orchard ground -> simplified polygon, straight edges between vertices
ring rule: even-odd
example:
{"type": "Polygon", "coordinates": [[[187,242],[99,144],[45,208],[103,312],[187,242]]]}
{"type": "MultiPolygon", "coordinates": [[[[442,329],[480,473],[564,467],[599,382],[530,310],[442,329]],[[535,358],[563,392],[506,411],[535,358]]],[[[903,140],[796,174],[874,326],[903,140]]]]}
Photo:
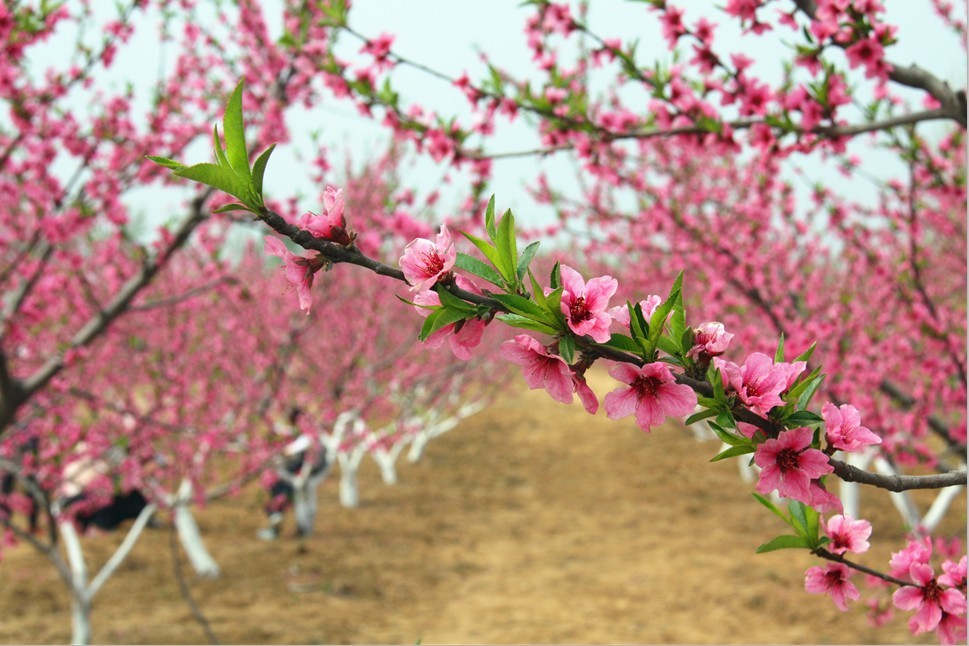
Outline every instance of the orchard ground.
{"type": "MultiPolygon", "coordinates": [[[[757,545],[784,531],[780,521],[750,499],[751,486],[740,481],[734,461],[708,464],[718,444],[698,441],[674,424],[644,435],[630,418],[619,423],[553,402],[545,393],[524,390],[522,385],[429,446],[421,463],[399,462],[399,485],[384,486],[371,460],[360,470],[361,507],[352,511],[338,506],[336,477],[324,483],[316,536],[300,543],[289,518],[284,539],[272,544],[257,540],[263,494],[255,484],[233,499],[217,503],[198,514],[205,540],[224,570],[221,579],[200,582],[188,571],[189,587],[222,643],[372,643],[629,642],[934,643],[933,636],[911,637],[901,616],[880,630],[867,625],[860,608],[843,615],[829,599],[804,593],[803,572],[817,560],[797,551],[755,555],[757,545]]],[[[168,529],[150,529],[94,602],[94,643],[206,643],[206,636],[182,599],[173,572],[168,529]]],[[[27,545],[7,551],[0,566],[0,643],[67,643],[70,635],[69,598],[51,566],[27,545]]],[[[861,509],[875,527],[876,551],[857,559],[884,569],[889,545],[901,546],[902,527],[884,492],[864,490],[861,509]]],[[[965,494],[955,502],[938,536],[966,535],[965,494]]],[[[88,540],[98,566],[121,536],[105,535],[88,540]]],[[[589,381],[599,394],[609,392],[609,377],[596,371],[589,381]]]]}

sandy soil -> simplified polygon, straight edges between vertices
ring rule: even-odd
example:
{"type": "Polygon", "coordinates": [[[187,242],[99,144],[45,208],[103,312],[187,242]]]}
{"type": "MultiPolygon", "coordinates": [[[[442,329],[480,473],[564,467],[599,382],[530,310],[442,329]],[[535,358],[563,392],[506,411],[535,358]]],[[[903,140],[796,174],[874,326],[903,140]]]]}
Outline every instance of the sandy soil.
{"type": "MultiPolygon", "coordinates": [[[[828,599],[803,592],[803,571],[814,563],[808,555],[788,551],[756,556],[755,547],[782,531],[781,522],[753,502],[733,463],[707,464],[718,447],[671,426],[645,435],[630,420],[618,423],[552,402],[544,393],[524,391],[501,397],[495,405],[429,445],[421,463],[400,462],[398,486],[384,486],[370,461],[361,470],[361,507],[352,511],[338,506],[336,479],[324,483],[317,535],[303,542],[291,537],[291,520],[285,537],[272,545],[256,539],[263,493],[256,487],[203,511],[199,517],[205,539],[223,568],[223,577],[210,582],[188,577],[190,588],[222,643],[527,643],[531,642],[654,643],[931,643],[932,639],[914,640],[900,619],[879,631],[868,626],[860,612],[841,614],[828,599]]],[[[150,530],[94,602],[94,638],[98,643],[207,643],[206,636],[181,597],[173,573],[168,529],[150,530]]],[[[0,642],[65,643],[70,639],[69,598],[51,566],[27,545],[8,551],[0,565],[0,642]]],[[[875,492],[863,498],[863,512],[876,524],[875,542],[894,546],[903,529],[885,497],[875,492]]],[[[106,535],[86,539],[93,565],[103,562],[120,536],[106,535]]],[[[956,501],[944,527],[949,534],[966,534],[965,496],[956,501]]],[[[861,559],[879,568],[886,562],[887,550],[881,548],[861,559]]]]}

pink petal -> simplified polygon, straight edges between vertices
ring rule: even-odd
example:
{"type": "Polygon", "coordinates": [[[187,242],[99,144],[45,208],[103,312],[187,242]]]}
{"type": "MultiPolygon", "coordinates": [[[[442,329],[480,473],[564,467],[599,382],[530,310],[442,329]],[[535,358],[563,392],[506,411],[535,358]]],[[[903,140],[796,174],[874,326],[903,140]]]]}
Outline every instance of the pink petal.
{"type": "Polygon", "coordinates": [[[689,386],[678,384],[667,384],[660,387],[659,392],[660,396],[659,400],[659,404],[662,411],[667,417],[675,417],[692,414],[697,405],[697,395],[689,386]]]}
{"type": "Polygon", "coordinates": [[[604,403],[608,417],[612,419],[618,419],[635,413],[637,401],[635,390],[631,388],[620,388],[605,395],[604,403]]]}
{"type": "Polygon", "coordinates": [[[570,267],[565,265],[560,265],[560,275],[563,291],[572,294],[573,299],[584,295],[585,287],[585,281],[579,273],[570,267]]]}
{"type": "Polygon", "coordinates": [[[291,254],[282,242],[276,238],[271,236],[265,236],[264,252],[284,259],[291,254]]]}
{"type": "Polygon", "coordinates": [[[641,374],[640,370],[628,363],[615,363],[609,370],[609,375],[621,382],[628,384],[632,384],[641,374]]]}
{"type": "Polygon", "coordinates": [[[598,400],[595,394],[587,384],[583,377],[574,377],[573,379],[576,392],[585,410],[590,414],[596,414],[599,404],[598,400]]]}
{"type": "Polygon", "coordinates": [[[305,310],[308,316],[312,301],[310,291],[313,280],[313,276],[311,274],[308,279],[298,283],[297,288],[297,292],[301,310],[305,310]]]}
{"type": "Polygon", "coordinates": [[[637,424],[644,430],[648,432],[652,426],[657,426],[663,423],[666,418],[662,411],[658,402],[655,398],[647,397],[638,400],[636,411],[636,416],[637,424]]]}
{"type": "Polygon", "coordinates": [[[485,326],[485,321],[477,318],[466,319],[460,330],[454,333],[450,340],[450,346],[453,353],[457,358],[467,361],[473,358],[472,349],[479,345],[482,337],[485,326]]]}
{"type": "Polygon", "coordinates": [[[618,283],[616,279],[610,276],[595,277],[586,283],[585,292],[586,303],[590,310],[596,312],[603,311],[608,305],[608,301],[615,293],[618,287],[618,283]]]}
{"type": "Polygon", "coordinates": [[[910,586],[906,586],[895,591],[892,597],[893,602],[896,607],[902,610],[911,610],[919,606],[922,602],[924,597],[921,588],[910,586]]]}

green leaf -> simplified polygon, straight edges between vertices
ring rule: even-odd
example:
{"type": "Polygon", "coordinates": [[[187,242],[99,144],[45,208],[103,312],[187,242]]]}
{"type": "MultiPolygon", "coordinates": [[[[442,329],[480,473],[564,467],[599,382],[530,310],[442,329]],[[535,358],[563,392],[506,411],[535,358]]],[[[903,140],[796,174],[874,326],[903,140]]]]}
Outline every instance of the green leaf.
{"type": "Polygon", "coordinates": [[[557,260],[550,273],[550,286],[553,290],[561,287],[560,264],[557,260]]]}
{"type": "Polygon", "coordinates": [[[501,275],[492,267],[479,259],[458,251],[455,266],[489,282],[497,286],[501,286],[503,284],[501,275]]]}
{"type": "Polygon", "coordinates": [[[442,285],[436,285],[435,289],[441,301],[442,306],[450,310],[459,311],[463,312],[467,315],[472,315],[477,313],[477,307],[464,301],[452,294],[442,285]]]}
{"type": "Polygon", "coordinates": [[[731,446],[744,446],[749,447],[753,445],[747,438],[743,438],[728,432],[723,427],[718,424],[708,422],[708,425],[714,432],[721,441],[731,446]]]}
{"type": "Polygon", "coordinates": [[[432,334],[438,330],[448,325],[466,318],[467,313],[442,307],[431,313],[425,320],[418,339],[423,342],[432,334]]]}
{"type": "Polygon", "coordinates": [[[500,314],[495,317],[512,327],[527,329],[547,334],[551,336],[557,334],[559,331],[547,325],[516,314],[500,314]]]}
{"type": "Polygon", "coordinates": [[[602,345],[622,351],[631,353],[638,356],[641,353],[642,349],[638,343],[630,337],[625,335],[616,333],[611,335],[611,338],[606,343],[602,345]]]}
{"type": "Polygon", "coordinates": [[[777,349],[775,353],[774,362],[775,364],[784,362],[784,336],[781,332],[777,349]]]}
{"type": "Polygon", "coordinates": [[[657,346],[662,351],[668,354],[672,357],[680,356],[684,352],[681,352],[680,347],[676,344],[672,338],[664,335],[659,338],[657,346]]]}
{"type": "Polygon", "coordinates": [[[147,155],[146,158],[155,163],[170,169],[173,170],[178,170],[185,167],[184,165],[168,158],[157,156],[147,155]]]}
{"type": "Polygon", "coordinates": [[[630,314],[630,329],[634,340],[640,344],[642,353],[646,355],[650,354],[647,340],[645,319],[640,304],[633,304],[627,300],[627,308],[630,314]]]}
{"type": "Polygon", "coordinates": [[[695,333],[693,328],[687,327],[683,332],[680,338],[680,347],[685,355],[693,346],[695,338],[695,333]]]}
{"type": "Polygon", "coordinates": [[[496,243],[498,254],[502,259],[503,267],[499,267],[503,276],[507,279],[510,285],[516,285],[518,259],[514,220],[512,213],[509,208],[504,214],[499,222],[496,243]]]}
{"type": "Polygon", "coordinates": [[[485,227],[488,235],[492,242],[496,242],[497,234],[497,230],[495,224],[495,197],[493,193],[486,208],[485,219],[485,227]]]}
{"type": "Polygon", "coordinates": [[[517,271],[517,277],[519,282],[523,281],[525,275],[531,262],[537,251],[541,241],[536,241],[526,246],[518,260],[517,271]]]}
{"type": "Polygon", "coordinates": [[[803,361],[809,361],[817,345],[817,342],[813,342],[809,348],[795,358],[792,362],[803,361]]]}
{"type": "Polygon", "coordinates": [[[505,270],[502,265],[503,261],[497,249],[486,241],[462,231],[461,233],[479,249],[483,254],[495,267],[499,272],[501,276],[508,280],[507,276],[510,275],[510,271],[505,270]]]}
{"type": "Polygon", "coordinates": [[[242,108],[242,98],[244,83],[244,79],[241,79],[235,88],[227,104],[223,120],[223,128],[226,145],[226,155],[229,164],[241,177],[249,179],[250,175],[250,170],[244,134],[244,126],[242,108]]]}
{"type": "Polygon", "coordinates": [[[544,309],[548,312],[551,319],[564,325],[564,316],[561,310],[561,300],[563,292],[563,287],[557,287],[546,296],[544,309]]]}
{"type": "Polygon", "coordinates": [[[687,427],[695,423],[716,415],[718,410],[712,409],[707,409],[702,411],[695,413],[687,418],[684,423],[687,427]]]}
{"type": "Polygon", "coordinates": [[[254,163],[252,173],[252,179],[254,188],[257,195],[262,199],[263,193],[263,178],[268,161],[274,149],[276,144],[273,144],[259,155],[254,163]]]}
{"type": "Polygon", "coordinates": [[[726,398],[722,376],[719,369],[712,364],[708,367],[707,374],[707,380],[711,385],[714,391],[714,399],[719,402],[725,402],[726,398]]]}
{"type": "Polygon", "coordinates": [[[214,210],[213,213],[221,213],[233,211],[252,211],[249,207],[243,204],[239,203],[232,203],[214,210]]]}
{"type": "MultiPolygon", "coordinates": [[[[667,317],[672,310],[676,301],[679,297],[679,292],[676,291],[664,302],[659,306],[653,314],[649,322],[649,327],[648,340],[649,348],[648,352],[652,352],[658,346],[659,340],[663,333],[667,317]]],[[[681,280],[682,272],[677,280],[681,280]]]]}
{"type": "Polygon", "coordinates": [[[220,167],[230,171],[233,170],[227,159],[218,134],[218,125],[213,125],[213,146],[217,163],[220,167]]]}
{"type": "Polygon", "coordinates": [[[536,279],[530,269],[527,272],[529,276],[532,289],[532,297],[539,306],[545,308],[547,307],[547,299],[541,286],[536,279]]]}
{"type": "Polygon", "coordinates": [[[818,538],[820,527],[819,523],[820,515],[815,509],[809,506],[805,506],[805,516],[807,521],[806,528],[807,538],[809,542],[809,546],[813,548],[818,546],[819,542],[819,538],[818,538]]]}
{"type": "Polygon", "coordinates": [[[530,300],[518,295],[512,294],[492,294],[491,296],[509,310],[509,311],[546,324],[547,325],[553,325],[554,321],[550,320],[548,312],[530,300]]]}
{"type": "Polygon", "coordinates": [[[826,376],[823,374],[819,374],[808,382],[808,384],[804,390],[799,396],[797,400],[797,408],[803,410],[809,405],[811,400],[826,376]]]}
{"type": "Polygon", "coordinates": [[[560,356],[564,359],[567,364],[571,365],[574,361],[574,357],[575,345],[574,338],[571,334],[567,333],[560,338],[558,347],[560,356]]]}
{"type": "Polygon", "coordinates": [[[726,428],[736,428],[737,424],[732,412],[729,407],[724,406],[719,409],[717,417],[717,423],[726,428]]]}
{"type": "MultiPolygon", "coordinates": [[[[670,319],[670,335],[674,343],[681,343],[682,338],[686,330],[685,317],[685,309],[682,296],[682,284],[683,272],[681,271],[678,275],[674,283],[675,300],[673,302],[673,313],[670,319]]],[[[690,348],[689,346],[685,347],[681,346],[681,353],[687,352],[690,348]]],[[[674,299],[671,292],[671,299],[674,299]]]]}
{"type": "Polygon", "coordinates": [[[756,553],[764,553],[784,549],[801,549],[810,547],[807,542],[803,537],[790,535],[781,535],[763,544],[757,548],[756,553]]]}
{"type": "Polygon", "coordinates": [[[791,524],[790,518],[781,511],[772,501],[761,495],[756,493],[752,493],[752,496],[760,503],[780,518],[787,524],[791,524]]]}
{"type": "Polygon", "coordinates": [[[730,448],[723,451],[710,460],[710,462],[714,462],[755,452],[754,447],[747,445],[749,446],[733,446],[730,448]]]}
{"type": "Polygon", "coordinates": [[[807,427],[819,425],[824,423],[824,420],[818,414],[805,410],[797,411],[787,417],[784,421],[787,425],[800,427],[803,426],[807,427]]]}
{"type": "Polygon", "coordinates": [[[806,509],[811,509],[798,501],[791,501],[787,506],[789,511],[793,527],[798,534],[806,538],[810,538],[807,533],[808,529],[808,522],[806,509]]]}
{"type": "Polygon", "coordinates": [[[248,183],[230,170],[211,163],[203,163],[177,169],[173,174],[213,187],[237,198],[242,202],[248,204],[250,200],[248,183]]]}

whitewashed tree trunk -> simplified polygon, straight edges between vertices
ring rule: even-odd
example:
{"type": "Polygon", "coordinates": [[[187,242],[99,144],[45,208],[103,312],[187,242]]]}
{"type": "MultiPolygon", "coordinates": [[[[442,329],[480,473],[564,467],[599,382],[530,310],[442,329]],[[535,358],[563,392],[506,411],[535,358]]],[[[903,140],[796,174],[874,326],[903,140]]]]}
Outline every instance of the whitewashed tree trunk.
{"type": "Polygon", "coordinates": [[[400,437],[389,449],[381,447],[373,450],[371,454],[379,468],[382,480],[386,485],[395,485],[398,481],[396,469],[396,463],[403,449],[408,444],[409,439],[404,437],[400,437]]]}
{"type": "Polygon", "coordinates": [[[411,443],[407,458],[408,461],[414,463],[421,459],[428,441],[430,439],[426,431],[422,429],[414,437],[411,443]]]}
{"type": "Polygon", "coordinates": [[[104,584],[114,573],[131,551],[156,509],[156,505],[152,503],[147,505],[141,512],[116,550],[90,582],[87,581],[88,572],[80,540],[73,523],[66,521],[58,521],[58,528],[64,542],[72,577],[71,593],[72,597],[72,644],[86,645],[91,643],[92,634],[91,613],[93,599],[104,584]]]}
{"type": "Polygon", "coordinates": [[[192,567],[198,576],[209,579],[219,578],[221,568],[206,548],[197,523],[189,507],[191,502],[193,489],[190,481],[186,479],[182,481],[173,504],[174,510],[174,522],[177,535],[192,567]]]}
{"type": "Polygon", "coordinates": [[[341,472],[339,497],[341,505],[347,508],[355,508],[359,506],[359,493],[357,477],[358,469],[365,451],[362,447],[356,447],[349,453],[342,452],[337,455],[341,472]]]}
{"type": "Polygon", "coordinates": [[[951,503],[959,493],[963,490],[964,486],[953,486],[942,489],[939,493],[928,511],[922,519],[921,526],[921,530],[929,534],[933,532],[944,516],[951,503]]]}
{"type": "Polygon", "coordinates": [[[73,524],[68,521],[60,521],[58,526],[66,551],[71,574],[71,607],[72,629],[71,643],[78,645],[90,644],[92,639],[91,622],[91,597],[88,587],[86,563],[78,534],[73,524]]]}

